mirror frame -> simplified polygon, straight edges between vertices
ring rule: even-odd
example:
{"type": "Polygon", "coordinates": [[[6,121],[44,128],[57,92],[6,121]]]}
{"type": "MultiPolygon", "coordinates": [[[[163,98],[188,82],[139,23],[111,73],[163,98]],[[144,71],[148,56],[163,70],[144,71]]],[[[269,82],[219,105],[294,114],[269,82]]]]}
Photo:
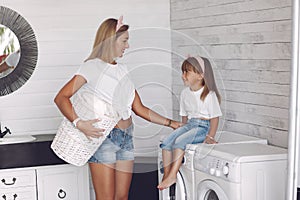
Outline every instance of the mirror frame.
{"type": "Polygon", "coordinates": [[[1,24],[7,27],[15,34],[19,41],[21,54],[19,62],[15,68],[11,73],[4,77],[0,78],[0,96],[7,95],[15,91],[25,84],[26,82],[31,76],[36,66],[38,57],[38,50],[37,41],[33,30],[30,25],[20,14],[13,10],[4,6],[0,6],[0,24],[1,24]]]}

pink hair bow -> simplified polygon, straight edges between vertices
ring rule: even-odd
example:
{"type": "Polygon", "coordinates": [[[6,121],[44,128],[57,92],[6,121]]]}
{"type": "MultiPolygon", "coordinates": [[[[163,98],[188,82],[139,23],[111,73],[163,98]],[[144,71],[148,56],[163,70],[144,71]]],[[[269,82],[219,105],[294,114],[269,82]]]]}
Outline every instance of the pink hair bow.
{"type": "Polygon", "coordinates": [[[198,62],[199,63],[202,70],[203,74],[205,73],[205,67],[204,60],[201,58],[203,57],[197,56],[195,57],[198,62]]]}
{"type": "Polygon", "coordinates": [[[117,22],[116,31],[117,32],[120,28],[121,27],[124,25],[123,22],[123,16],[124,15],[120,16],[117,22]]]}
{"type": "MultiPolygon", "coordinates": [[[[204,75],[205,70],[205,66],[204,61],[202,58],[203,57],[197,56],[193,57],[195,58],[197,60],[200,65],[201,68],[204,75]]],[[[187,54],[186,58],[187,57],[188,58],[192,57],[190,54],[187,54]]]]}

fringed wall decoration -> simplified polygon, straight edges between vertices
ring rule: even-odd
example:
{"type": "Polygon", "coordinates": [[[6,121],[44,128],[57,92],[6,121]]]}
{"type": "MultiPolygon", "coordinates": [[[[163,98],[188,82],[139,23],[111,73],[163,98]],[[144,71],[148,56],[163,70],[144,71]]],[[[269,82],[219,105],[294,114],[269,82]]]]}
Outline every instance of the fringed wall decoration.
{"type": "Polygon", "coordinates": [[[11,93],[15,91],[25,84],[26,82],[31,76],[35,68],[37,63],[38,53],[37,41],[33,30],[30,25],[20,14],[13,10],[4,6],[0,6],[0,23],[8,28],[15,34],[19,41],[20,45],[20,59],[17,65],[13,71],[4,77],[0,78],[0,97],[11,93]]]}

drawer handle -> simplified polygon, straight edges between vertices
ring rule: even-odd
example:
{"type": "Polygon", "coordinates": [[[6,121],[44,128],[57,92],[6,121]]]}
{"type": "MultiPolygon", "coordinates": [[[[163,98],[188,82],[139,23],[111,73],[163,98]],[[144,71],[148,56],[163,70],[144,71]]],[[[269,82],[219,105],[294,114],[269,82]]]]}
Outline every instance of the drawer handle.
{"type": "MultiPolygon", "coordinates": [[[[17,194],[15,194],[13,195],[14,199],[12,200],[16,200],[17,196],[17,194]]],[[[6,195],[4,195],[1,197],[5,200],[7,200],[6,195]]]]}
{"type": "Polygon", "coordinates": [[[58,195],[58,196],[60,199],[64,199],[66,196],[66,192],[64,190],[60,189],[58,195]]]}
{"type": "Polygon", "coordinates": [[[12,183],[6,183],[6,180],[4,179],[1,180],[3,184],[4,182],[4,185],[14,185],[16,181],[16,180],[15,176],[12,180],[12,183]]]}

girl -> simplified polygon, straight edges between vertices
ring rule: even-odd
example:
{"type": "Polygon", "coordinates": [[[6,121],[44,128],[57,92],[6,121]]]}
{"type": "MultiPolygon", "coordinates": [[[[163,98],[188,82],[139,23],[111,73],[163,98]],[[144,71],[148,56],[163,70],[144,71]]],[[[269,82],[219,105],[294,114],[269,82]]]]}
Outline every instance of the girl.
{"type": "Polygon", "coordinates": [[[131,114],[131,109],[137,115],[149,121],[174,128],[180,127],[181,123],[166,118],[158,114],[144,106],[128,75],[128,71],[126,66],[116,62],[116,57],[122,57],[125,50],[130,47],[128,43],[129,35],[128,30],[129,26],[122,23],[122,16],[119,20],[113,19],[106,19],[100,26],[97,32],[92,52],[86,60],[80,67],[78,71],[74,76],[59,92],[55,98],[55,102],[63,115],[88,137],[100,137],[103,130],[94,127],[92,124],[100,120],[97,119],[84,121],[78,117],[73,108],[70,99],[82,87],[90,89],[96,94],[107,102],[111,103],[115,107],[122,118],[108,136],[89,161],[89,165],[96,196],[96,200],[127,200],[130,185],[132,177],[132,173],[134,156],[132,136],[133,128],[131,114]]]}
{"type": "Polygon", "coordinates": [[[215,83],[212,67],[208,59],[201,57],[189,57],[182,63],[182,79],[187,87],[181,92],[180,101],[180,114],[182,117],[182,121],[185,125],[177,129],[162,142],[160,146],[162,149],[164,171],[164,175],[161,183],[157,187],[162,190],[167,188],[176,182],[176,175],[181,165],[185,149],[187,144],[201,143],[202,142],[211,144],[216,142],[214,139],[215,134],[218,126],[219,118],[222,114],[219,104],[220,102],[220,96],[215,83]]]}

